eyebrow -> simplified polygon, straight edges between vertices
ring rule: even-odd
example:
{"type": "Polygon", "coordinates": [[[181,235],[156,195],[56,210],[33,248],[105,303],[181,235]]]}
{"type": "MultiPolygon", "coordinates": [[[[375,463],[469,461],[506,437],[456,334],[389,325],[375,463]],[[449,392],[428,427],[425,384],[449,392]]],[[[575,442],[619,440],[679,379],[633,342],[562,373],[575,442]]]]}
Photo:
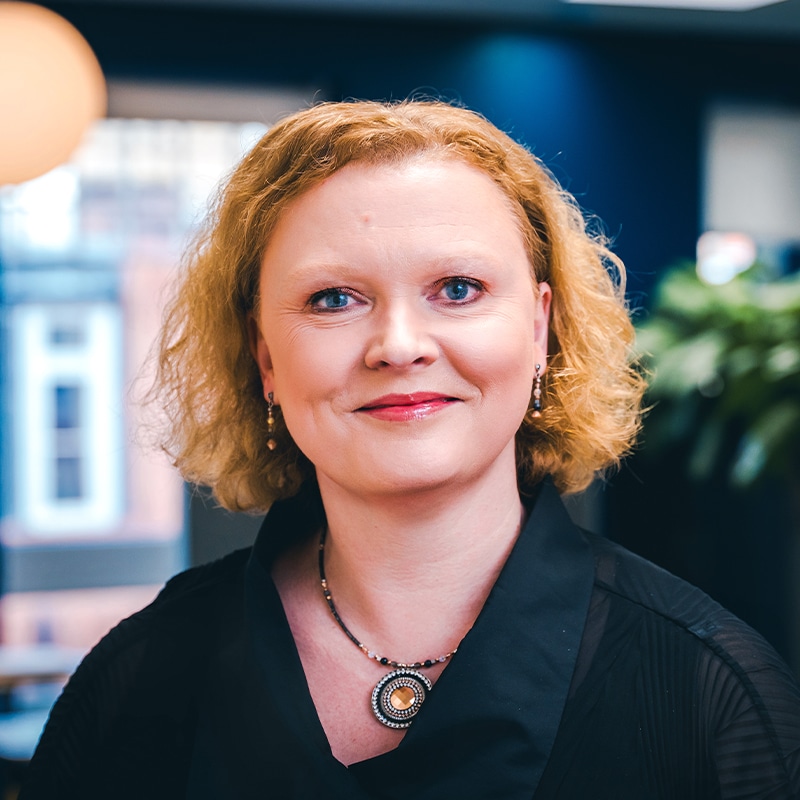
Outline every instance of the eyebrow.
{"type": "MultiPolygon", "coordinates": [[[[503,267],[503,261],[497,257],[495,253],[488,249],[457,254],[434,256],[427,260],[420,260],[421,264],[427,269],[458,273],[459,271],[482,266],[489,266],[499,268],[503,267]]],[[[329,275],[333,278],[340,279],[345,279],[352,274],[361,274],[364,266],[355,266],[345,261],[310,261],[299,264],[293,264],[287,269],[293,281],[315,280],[329,275]]]]}

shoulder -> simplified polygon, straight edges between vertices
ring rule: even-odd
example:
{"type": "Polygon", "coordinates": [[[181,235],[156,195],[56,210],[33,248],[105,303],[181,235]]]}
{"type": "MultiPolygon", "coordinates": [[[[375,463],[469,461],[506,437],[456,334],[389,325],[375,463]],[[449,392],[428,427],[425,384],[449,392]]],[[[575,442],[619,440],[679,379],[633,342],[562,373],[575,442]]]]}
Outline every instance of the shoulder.
{"type": "Polygon", "coordinates": [[[210,638],[215,622],[238,606],[241,601],[244,571],[250,552],[249,548],[234,552],[214,562],[189,569],[172,577],[149,605],[120,622],[93,648],[82,666],[99,665],[122,655],[129,659],[132,650],[141,649],[148,640],[155,638],[172,642],[172,650],[200,634],[205,638],[210,638]]]}
{"type": "Polygon", "coordinates": [[[662,568],[604,537],[583,531],[583,535],[593,551],[595,566],[595,586],[599,591],[608,593],[640,609],[643,614],[655,615],[702,638],[724,624],[736,624],[740,621],[700,589],[662,568]]]}
{"type": "Polygon", "coordinates": [[[213,600],[218,599],[232,588],[241,585],[252,548],[248,547],[233,552],[215,561],[188,569],[172,577],[165,585],[151,605],[143,611],[165,612],[169,609],[176,608],[187,602],[191,604],[199,600],[213,600]]]}
{"type": "Polygon", "coordinates": [[[616,630],[635,631],[642,673],[665,676],[649,685],[664,688],[692,705],[695,722],[706,732],[713,757],[720,767],[719,777],[723,797],[733,796],[733,786],[752,787],[754,797],[762,797],[760,786],[777,787],[775,797],[793,797],[800,792],[800,690],[795,676],[770,644],[756,631],[696,587],[607,539],[591,534],[584,534],[595,555],[595,584],[593,602],[604,611],[596,616],[607,622],[608,607],[613,606],[616,620],[625,620],[616,630]]]}
{"type": "Polygon", "coordinates": [[[149,605],[120,622],[92,648],[68,683],[65,695],[93,686],[99,675],[114,675],[119,683],[134,683],[142,677],[141,672],[146,668],[161,670],[178,666],[184,653],[189,658],[203,642],[213,642],[217,628],[228,629],[222,622],[241,608],[244,570],[249,556],[249,549],[243,549],[211,563],[189,569],[171,578],[149,605]]]}
{"type": "Polygon", "coordinates": [[[167,629],[176,634],[191,629],[194,621],[207,628],[208,624],[217,614],[216,610],[241,598],[244,572],[250,552],[248,548],[236,551],[216,561],[189,569],[174,576],[169,580],[150,604],[122,621],[111,630],[93,650],[112,651],[133,643],[161,629],[167,629]]]}
{"type": "Polygon", "coordinates": [[[583,533],[593,550],[595,561],[595,591],[610,595],[645,616],[681,630],[738,671],[750,672],[766,666],[788,672],[788,668],[772,647],[760,634],[697,587],[617,544],[597,535],[583,533]]]}
{"type": "Polygon", "coordinates": [[[595,562],[595,590],[610,595],[638,610],[639,614],[662,620],[664,624],[680,628],[724,659],[741,663],[742,667],[755,666],[757,662],[775,660],[776,664],[783,665],[782,661],[762,636],[700,589],[662,568],[603,537],[584,532],[584,536],[592,548],[595,562]]]}
{"type": "MultiPolygon", "coordinates": [[[[202,684],[209,655],[226,637],[235,636],[241,624],[244,574],[250,550],[241,550],[210,564],[188,570],[171,579],[150,605],[117,624],[85,657],[54,706],[31,763],[22,795],[28,800],[48,797],[89,798],[104,796],[98,786],[136,786],[154,771],[140,768],[142,763],[158,764],[164,776],[171,776],[161,796],[175,796],[186,757],[195,695],[202,684]],[[134,765],[124,754],[137,753],[134,765]]],[[[116,796],[134,797],[133,789],[116,796]]]]}

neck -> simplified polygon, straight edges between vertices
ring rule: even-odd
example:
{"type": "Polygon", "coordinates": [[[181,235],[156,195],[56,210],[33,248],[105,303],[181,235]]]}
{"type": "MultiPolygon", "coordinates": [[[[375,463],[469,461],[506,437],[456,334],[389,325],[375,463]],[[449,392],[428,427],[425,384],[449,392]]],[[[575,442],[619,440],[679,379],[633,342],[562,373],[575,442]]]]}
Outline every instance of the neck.
{"type": "Polygon", "coordinates": [[[484,482],[463,493],[452,490],[377,501],[373,498],[352,497],[321,480],[320,487],[329,527],[325,551],[325,571],[338,611],[348,628],[370,648],[381,650],[393,659],[409,662],[437,656],[454,649],[477,617],[518,535],[524,517],[514,479],[484,482]]]}

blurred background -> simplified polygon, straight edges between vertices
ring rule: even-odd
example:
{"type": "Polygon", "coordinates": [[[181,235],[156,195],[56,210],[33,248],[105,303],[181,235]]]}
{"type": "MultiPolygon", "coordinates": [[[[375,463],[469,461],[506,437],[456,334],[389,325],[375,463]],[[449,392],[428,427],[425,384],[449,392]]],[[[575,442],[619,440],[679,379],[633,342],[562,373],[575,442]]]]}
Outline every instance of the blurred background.
{"type": "MultiPolygon", "coordinates": [[[[116,621],[149,602],[169,575],[250,542],[260,519],[223,512],[201,491],[187,490],[166,462],[136,445],[138,418],[131,391],[158,325],[161,293],[213,188],[260,133],[282,115],[319,99],[393,99],[421,93],[466,103],[532,149],[589,214],[597,215],[629,270],[628,295],[640,333],[638,346],[654,378],[643,442],[621,471],[570,504],[576,519],[696,584],[752,625],[800,672],[800,53],[800,0],[769,4],[709,2],[601,4],[542,0],[77,0],[39,4],[79,34],[95,99],[63,153],[20,172],[23,159],[6,154],[0,180],[0,678],[9,734],[0,725],[0,753],[23,762],[43,717],[18,713],[46,708],[64,673],[116,621]]],[[[48,148],[31,140],[27,115],[32,93],[50,91],[66,108],[46,124],[47,144],[59,138],[78,102],[63,100],[74,81],[63,68],[28,88],[22,100],[12,93],[40,68],[35,48],[55,52],[38,29],[26,43],[3,13],[24,4],[0,2],[0,26],[20,47],[0,60],[0,150],[12,152],[3,134],[14,129],[33,162],[48,148]]]]}

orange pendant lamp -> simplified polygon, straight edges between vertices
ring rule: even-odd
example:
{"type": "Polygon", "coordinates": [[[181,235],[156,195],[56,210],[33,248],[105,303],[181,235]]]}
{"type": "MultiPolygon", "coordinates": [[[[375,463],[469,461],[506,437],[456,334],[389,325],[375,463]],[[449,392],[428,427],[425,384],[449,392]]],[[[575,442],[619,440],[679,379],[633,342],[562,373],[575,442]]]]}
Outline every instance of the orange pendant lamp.
{"type": "Polygon", "coordinates": [[[80,143],[89,125],[106,114],[107,100],[105,80],[99,64],[90,46],[74,26],[55,12],[30,3],[0,1],[0,185],[21,183],[39,176],[68,160],[80,143]]]}

